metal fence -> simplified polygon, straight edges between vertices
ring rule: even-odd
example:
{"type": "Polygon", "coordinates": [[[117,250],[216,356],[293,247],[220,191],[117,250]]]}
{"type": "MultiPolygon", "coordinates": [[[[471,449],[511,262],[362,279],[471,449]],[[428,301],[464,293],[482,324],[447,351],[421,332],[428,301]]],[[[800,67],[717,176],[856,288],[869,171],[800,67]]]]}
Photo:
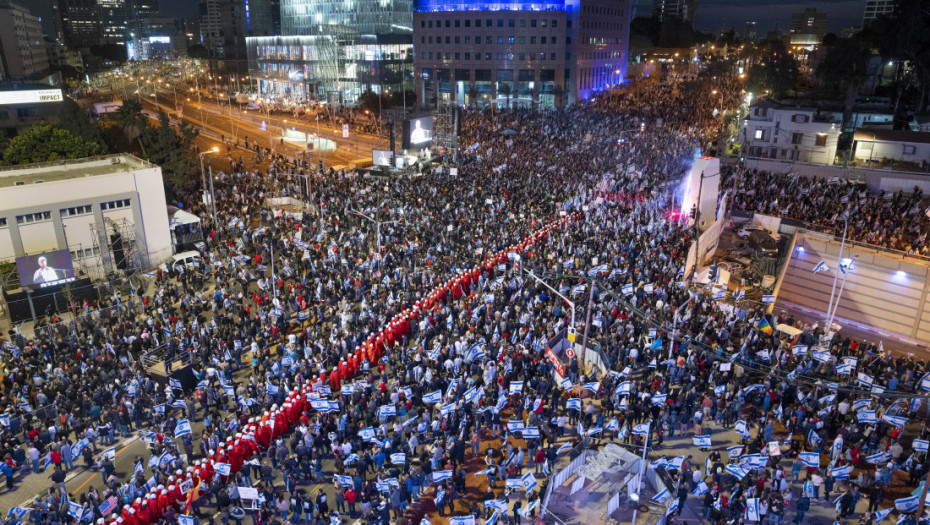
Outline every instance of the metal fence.
{"type": "Polygon", "coordinates": [[[545,517],[552,493],[556,488],[561,486],[576,472],[584,465],[588,451],[585,449],[563,469],[556,471],[551,478],[551,482],[549,483],[539,511],[539,519],[541,520],[545,517]]]}
{"type": "Polygon", "coordinates": [[[9,430],[14,433],[19,432],[23,427],[25,422],[32,418],[37,419],[41,424],[51,419],[58,417],[58,409],[56,403],[53,403],[40,407],[23,416],[11,417],[10,420],[9,430]]]}

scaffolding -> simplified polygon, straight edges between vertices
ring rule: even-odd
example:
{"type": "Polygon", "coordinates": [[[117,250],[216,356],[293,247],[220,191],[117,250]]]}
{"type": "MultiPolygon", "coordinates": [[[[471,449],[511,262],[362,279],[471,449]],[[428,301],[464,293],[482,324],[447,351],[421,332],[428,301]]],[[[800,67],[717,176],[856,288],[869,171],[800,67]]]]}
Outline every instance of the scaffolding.
{"type": "Polygon", "coordinates": [[[91,225],[93,235],[95,252],[99,252],[106,275],[117,274],[123,272],[130,274],[137,270],[148,267],[146,251],[140,248],[136,238],[135,226],[126,218],[118,218],[104,217],[104,225],[101,229],[96,223],[91,225]]]}
{"type": "Polygon", "coordinates": [[[434,135],[436,145],[443,148],[454,155],[457,149],[458,109],[455,103],[450,100],[439,102],[436,112],[436,117],[434,125],[434,135]]]}

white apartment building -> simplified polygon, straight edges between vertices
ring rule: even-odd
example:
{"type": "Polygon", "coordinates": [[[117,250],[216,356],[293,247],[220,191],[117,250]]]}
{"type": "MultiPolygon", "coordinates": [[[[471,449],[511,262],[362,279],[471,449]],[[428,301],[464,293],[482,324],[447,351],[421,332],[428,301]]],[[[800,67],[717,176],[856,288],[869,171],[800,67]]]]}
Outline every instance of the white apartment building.
{"type": "Polygon", "coordinates": [[[841,132],[841,121],[831,113],[820,114],[816,109],[784,105],[769,99],[761,99],[750,106],[748,116],[742,121],[739,137],[744,157],[777,159],[787,161],[832,164],[835,159],[838,139],[841,132]]]}
{"type": "Polygon", "coordinates": [[[148,269],[163,262],[173,254],[161,168],[131,155],[120,154],[98,157],[0,168],[0,260],[11,261],[17,257],[68,248],[71,253],[75,270],[79,277],[99,278],[116,271],[126,269],[148,269]]]}

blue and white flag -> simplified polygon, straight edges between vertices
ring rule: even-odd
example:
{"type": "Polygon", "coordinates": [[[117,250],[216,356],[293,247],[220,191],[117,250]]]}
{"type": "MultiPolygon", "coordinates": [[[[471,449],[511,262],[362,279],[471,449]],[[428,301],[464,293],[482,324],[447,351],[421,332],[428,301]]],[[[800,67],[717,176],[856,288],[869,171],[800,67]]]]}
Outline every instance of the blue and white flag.
{"type": "Polygon", "coordinates": [[[747,471],[736,465],[730,464],[725,466],[725,471],[734,476],[738,479],[741,480],[747,475],[747,471]]]}
{"type": "Polygon", "coordinates": [[[580,398],[572,398],[567,400],[566,407],[567,409],[572,410],[572,409],[580,411],[582,410],[582,403],[580,398]]]}
{"type": "Polygon", "coordinates": [[[693,442],[694,446],[701,448],[711,448],[711,440],[710,436],[693,436],[693,442]]]}
{"type": "Polygon", "coordinates": [[[213,465],[215,472],[221,475],[229,476],[231,472],[231,465],[226,463],[214,463],[213,465]]]}
{"type": "Polygon", "coordinates": [[[372,427],[367,427],[360,430],[357,435],[364,441],[367,442],[374,440],[376,436],[375,431],[372,427]]]}
{"type": "MultiPolygon", "coordinates": [[[[590,391],[596,395],[599,392],[601,384],[598,380],[598,382],[590,382],[585,384],[584,386],[584,390],[586,390],[590,391]]],[[[511,385],[513,384],[511,381],[511,385]]]]}
{"type": "Polygon", "coordinates": [[[80,520],[83,514],[84,506],[80,504],[75,502],[67,501],[68,507],[67,514],[73,517],[78,520],[80,520]]]}
{"type": "Polygon", "coordinates": [[[346,465],[350,465],[356,461],[360,460],[360,457],[356,454],[355,453],[351,453],[344,461],[345,466],[346,465]]]}
{"type": "Polygon", "coordinates": [[[342,486],[347,487],[353,486],[354,484],[353,480],[351,476],[339,475],[334,475],[334,481],[338,483],[342,486]]]}
{"type": "Polygon", "coordinates": [[[642,423],[635,426],[631,432],[635,435],[648,435],[650,430],[650,423],[642,423]]]}
{"type": "Polygon", "coordinates": [[[508,432],[515,432],[523,430],[526,426],[522,420],[509,420],[507,423],[507,428],[508,432]]]}
{"type": "Polygon", "coordinates": [[[751,433],[748,430],[746,422],[742,420],[738,420],[735,424],[734,428],[735,432],[736,432],[744,438],[748,438],[751,437],[751,433]]]}
{"type": "Polygon", "coordinates": [[[566,443],[559,447],[557,451],[557,455],[562,453],[571,451],[573,449],[572,445],[566,443]]]}
{"type": "Polygon", "coordinates": [[[818,453],[814,452],[801,452],[798,457],[801,461],[806,467],[816,468],[820,468],[820,457],[818,453]]]}
{"type": "Polygon", "coordinates": [[[821,260],[818,264],[813,267],[812,271],[813,273],[817,273],[825,271],[830,271],[830,269],[824,260],[821,260]]]}
{"type": "Polygon", "coordinates": [[[737,445],[735,446],[727,447],[726,450],[728,454],[730,459],[735,459],[740,457],[743,449],[743,445],[737,445]]]}
{"type": "Polygon", "coordinates": [[[457,409],[457,404],[454,402],[440,407],[440,412],[442,416],[445,416],[457,409]]]}
{"type": "Polygon", "coordinates": [[[538,486],[538,482],[536,481],[535,476],[532,472],[527,472],[522,478],[522,484],[525,491],[529,493],[538,486]]]}
{"type": "Polygon", "coordinates": [[[615,391],[615,395],[626,395],[630,394],[631,389],[631,385],[630,381],[625,381],[620,383],[615,391]]]}
{"type": "Polygon", "coordinates": [[[840,467],[835,467],[831,469],[831,474],[835,479],[840,480],[844,480],[849,479],[849,474],[852,472],[853,468],[851,465],[840,467]]]}
{"type": "Polygon", "coordinates": [[[177,516],[179,525],[196,525],[196,518],[191,515],[182,515],[177,516]]]}
{"type": "Polygon", "coordinates": [[[621,290],[623,294],[628,296],[633,294],[633,284],[627,284],[623,286],[622,286],[621,290]]]}
{"type": "Polygon", "coordinates": [[[434,483],[438,483],[447,479],[452,479],[453,475],[453,470],[444,470],[442,471],[433,471],[432,475],[432,479],[434,483]]]}
{"type": "Polygon", "coordinates": [[[426,403],[436,403],[442,401],[442,392],[438,390],[437,391],[429,393],[423,396],[423,401],[426,403]]]}
{"type": "Polygon", "coordinates": [[[15,506],[10,508],[7,514],[8,517],[13,517],[20,520],[25,520],[29,514],[33,509],[19,507],[15,507],[15,506]]]}
{"type": "Polygon", "coordinates": [[[179,379],[173,378],[169,378],[169,384],[170,388],[177,390],[183,390],[183,387],[179,379]]]}
{"type": "Polygon", "coordinates": [[[844,365],[838,365],[836,368],[836,373],[839,375],[849,375],[853,372],[853,368],[852,366],[847,364],[842,364],[844,365]]]}
{"type": "Polygon", "coordinates": [[[565,390],[572,390],[573,386],[570,378],[566,377],[567,378],[563,378],[560,382],[560,387],[564,389],[565,390]]]}
{"type": "Polygon", "coordinates": [[[859,399],[854,401],[852,406],[855,411],[865,410],[869,408],[871,403],[871,399],[867,398],[862,398],[864,399],[859,399]]]}
{"type": "Polygon", "coordinates": [[[726,385],[716,385],[714,388],[714,394],[717,396],[723,395],[725,393],[726,389],[726,385]]]}
{"type": "Polygon", "coordinates": [[[748,498],[746,501],[745,520],[749,521],[753,521],[757,522],[761,520],[759,498],[748,498]]]}
{"type": "Polygon", "coordinates": [[[856,414],[857,418],[860,423],[876,424],[878,422],[875,410],[859,410],[856,414]]]}
{"type": "Polygon", "coordinates": [[[698,484],[693,491],[693,494],[698,497],[700,497],[707,493],[710,490],[706,483],[702,479],[698,484]]]}
{"type": "Polygon", "coordinates": [[[904,427],[908,421],[908,418],[900,416],[893,416],[886,413],[883,415],[882,420],[887,422],[897,427],[904,427]]]}
{"type": "Polygon", "coordinates": [[[654,496],[653,496],[652,500],[657,502],[658,504],[662,504],[666,502],[670,498],[670,494],[667,488],[664,488],[663,490],[654,496]]]}
{"type": "Polygon", "coordinates": [[[111,448],[104,450],[101,455],[102,458],[111,460],[111,461],[115,460],[116,456],[116,452],[115,447],[111,447],[111,448]]]}
{"type": "Polygon", "coordinates": [[[379,418],[384,418],[394,416],[397,414],[396,410],[396,406],[392,404],[386,404],[388,405],[383,405],[379,407],[379,418]]]}
{"type": "Polygon", "coordinates": [[[449,525],[476,525],[474,516],[465,516],[461,517],[453,517],[449,518],[449,525]]]}
{"type": "Polygon", "coordinates": [[[512,395],[518,393],[522,393],[524,383],[521,381],[511,381],[509,385],[509,394],[512,395]]]}
{"type": "Polygon", "coordinates": [[[394,464],[405,464],[406,460],[405,459],[405,454],[403,453],[395,453],[390,455],[390,459],[393,465],[394,464]]]}
{"type": "Polygon", "coordinates": [[[522,430],[522,434],[524,439],[536,439],[540,438],[540,432],[538,427],[527,427],[522,430]]]}
{"type": "Polygon", "coordinates": [[[863,385],[861,386],[871,387],[874,382],[874,377],[864,372],[859,372],[857,380],[858,384],[863,385]]]}
{"type": "Polygon", "coordinates": [[[884,464],[891,458],[891,454],[889,451],[885,451],[870,455],[865,457],[865,460],[870,463],[878,465],[879,464],[884,464]]]}
{"type": "Polygon", "coordinates": [[[930,448],[930,441],[926,440],[918,439],[914,439],[912,443],[912,447],[919,452],[928,452],[928,448],[930,448]]]}
{"type": "Polygon", "coordinates": [[[666,403],[667,395],[665,394],[654,394],[651,398],[652,405],[656,406],[660,406],[666,403]]]}
{"type": "Polygon", "coordinates": [[[540,501],[538,498],[528,503],[526,507],[521,510],[521,512],[524,518],[530,516],[535,509],[539,507],[540,501]]]}
{"type": "Polygon", "coordinates": [[[879,510],[874,513],[874,522],[876,525],[880,525],[883,520],[891,513],[893,509],[887,509],[879,510]]]}
{"type": "Polygon", "coordinates": [[[177,422],[174,433],[175,438],[188,434],[191,434],[192,431],[190,423],[187,419],[181,419],[177,422]]]}
{"type": "Polygon", "coordinates": [[[895,502],[895,507],[899,512],[906,513],[910,513],[914,511],[918,508],[919,504],[919,496],[914,495],[909,497],[896,499],[895,502]]]}

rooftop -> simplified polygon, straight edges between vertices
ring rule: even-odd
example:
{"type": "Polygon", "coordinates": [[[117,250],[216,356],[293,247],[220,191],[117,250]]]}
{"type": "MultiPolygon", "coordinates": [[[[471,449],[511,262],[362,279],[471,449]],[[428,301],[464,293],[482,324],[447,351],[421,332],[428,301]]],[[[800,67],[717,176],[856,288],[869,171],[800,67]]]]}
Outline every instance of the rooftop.
{"type": "Polygon", "coordinates": [[[930,144],[930,132],[919,132],[903,130],[873,129],[874,128],[860,128],[856,130],[854,139],[858,141],[893,142],[897,142],[919,144],[930,144]]]}
{"type": "Polygon", "coordinates": [[[135,170],[156,167],[152,164],[129,154],[115,154],[109,155],[14,166],[0,167],[0,188],[19,186],[27,184],[55,182],[78,178],[130,172],[135,170]]]}

